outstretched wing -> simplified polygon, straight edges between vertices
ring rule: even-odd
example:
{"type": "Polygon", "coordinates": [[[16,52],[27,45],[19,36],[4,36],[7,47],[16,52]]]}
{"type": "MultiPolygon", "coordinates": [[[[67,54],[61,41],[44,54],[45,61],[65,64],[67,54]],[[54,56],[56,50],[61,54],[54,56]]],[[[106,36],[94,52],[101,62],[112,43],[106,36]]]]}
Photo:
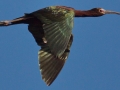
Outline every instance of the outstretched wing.
{"type": "Polygon", "coordinates": [[[42,79],[45,81],[48,86],[54,81],[61,70],[65,62],[68,57],[70,50],[71,45],[73,40],[73,36],[71,34],[71,37],[68,43],[67,47],[64,52],[60,57],[56,57],[56,56],[52,54],[48,46],[46,46],[42,47],[38,54],[39,59],[39,63],[42,76],[42,79]]]}
{"type": "Polygon", "coordinates": [[[34,26],[33,24],[29,25],[29,30],[32,33],[35,39],[38,44],[39,45],[41,46],[41,50],[38,52],[38,57],[39,57],[40,70],[41,70],[42,78],[46,82],[47,85],[50,85],[55,79],[61,70],[69,54],[70,51],[70,46],[71,46],[73,40],[73,36],[71,35],[72,29],[73,28],[73,16],[74,16],[74,12],[68,9],[65,9],[65,7],[64,8],[61,8],[61,7],[49,7],[36,11],[35,12],[31,13],[31,15],[34,15],[40,21],[40,26],[38,24],[37,25],[35,24],[34,26]],[[37,32],[40,32],[38,35],[37,32]],[[43,38],[45,39],[45,43],[44,41],[43,38]],[[43,32],[41,33],[41,31],[43,32]],[[39,35],[41,33],[41,35],[39,35]]]}
{"type": "Polygon", "coordinates": [[[74,12],[70,10],[64,9],[66,8],[62,8],[55,6],[54,7],[53,6],[49,7],[36,11],[32,13],[31,14],[38,18],[43,24],[43,27],[45,38],[47,42],[47,47],[48,45],[51,52],[52,53],[56,56],[60,57],[64,52],[68,44],[71,34],[73,26],[73,20],[74,12]]]}

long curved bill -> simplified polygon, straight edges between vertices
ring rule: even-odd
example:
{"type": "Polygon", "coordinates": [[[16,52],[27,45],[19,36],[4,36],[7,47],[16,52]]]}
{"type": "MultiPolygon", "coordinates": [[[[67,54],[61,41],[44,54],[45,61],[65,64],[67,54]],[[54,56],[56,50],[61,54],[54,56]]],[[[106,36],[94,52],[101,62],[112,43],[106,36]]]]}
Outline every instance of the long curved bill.
{"type": "Polygon", "coordinates": [[[105,14],[116,14],[120,15],[120,12],[111,11],[109,10],[105,10],[105,14]]]}

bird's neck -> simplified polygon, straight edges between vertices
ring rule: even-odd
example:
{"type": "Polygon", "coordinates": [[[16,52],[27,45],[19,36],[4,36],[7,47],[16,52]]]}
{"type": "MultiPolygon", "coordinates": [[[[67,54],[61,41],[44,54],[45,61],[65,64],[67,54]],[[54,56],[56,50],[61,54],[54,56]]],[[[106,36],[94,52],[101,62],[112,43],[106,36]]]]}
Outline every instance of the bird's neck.
{"type": "Polygon", "coordinates": [[[95,17],[102,16],[97,14],[98,13],[91,12],[90,10],[86,11],[76,10],[74,11],[75,13],[75,17],[95,17]]]}

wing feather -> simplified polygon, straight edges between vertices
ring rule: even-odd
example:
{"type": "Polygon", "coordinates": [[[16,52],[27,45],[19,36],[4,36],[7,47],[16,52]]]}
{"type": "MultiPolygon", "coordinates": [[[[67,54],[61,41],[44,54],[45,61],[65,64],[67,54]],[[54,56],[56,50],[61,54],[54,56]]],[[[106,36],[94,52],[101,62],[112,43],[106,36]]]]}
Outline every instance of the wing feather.
{"type": "Polygon", "coordinates": [[[66,60],[68,56],[70,51],[69,52],[73,39],[73,37],[72,34],[66,49],[62,55],[60,56],[62,57],[57,57],[51,53],[51,52],[48,46],[46,46],[42,47],[38,54],[40,67],[41,72],[42,76],[42,78],[46,83],[48,86],[55,80],[62,68],[63,67],[66,60]]]}
{"type": "Polygon", "coordinates": [[[51,7],[44,8],[40,10],[36,11],[32,13],[30,14],[32,14],[40,20],[43,24],[43,28],[45,36],[45,38],[47,41],[47,46],[49,46],[50,51],[56,56],[60,57],[64,52],[66,48],[70,38],[73,26],[73,22],[74,12],[71,10],[70,10],[63,8],[55,6],[51,6],[51,7]]]}
{"type": "Polygon", "coordinates": [[[37,43],[41,46],[41,50],[38,53],[38,57],[39,61],[40,69],[42,75],[42,79],[46,82],[47,85],[50,85],[56,78],[64,65],[65,62],[69,54],[71,45],[73,40],[73,36],[71,35],[73,26],[73,23],[74,11],[65,9],[65,8],[58,7],[54,6],[55,7],[49,7],[36,11],[32,13],[31,14],[35,16],[40,22],[40,26],[29,25],[29,30],[33,35],[37,43]],[[46,41],[46,43],[44,43],[44,38],[46,41]],[[38,31],[41,34],[37,34],[38,31]],[[42,34],[41,32],[42,30],[42,34]]]}

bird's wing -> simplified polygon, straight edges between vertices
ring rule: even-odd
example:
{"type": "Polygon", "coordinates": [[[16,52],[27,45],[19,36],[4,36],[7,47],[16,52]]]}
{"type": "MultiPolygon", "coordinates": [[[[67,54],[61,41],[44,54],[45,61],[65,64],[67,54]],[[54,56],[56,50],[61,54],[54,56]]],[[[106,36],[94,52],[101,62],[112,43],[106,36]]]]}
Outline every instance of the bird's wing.
{"type": "Polygon", "coordinates": [[[60,57],[64,52],[68,44],[71,34],[73,26],[73,20],[74,12],[69,10],[63,9],[59,7],[48,7],[43,9],[33,12],[32,14],[31,12],[31,14],[38,18],[43,24],[43,27],[45,38],[47,42],[47,46],[49,46],[49,48],[52,53],[53,54],[60,57]]]}
{"type": "Polygon", "coordinates": [[[69,54],[71,45],[73,40],[73,37],[72,34],[68,43],[67,47],[64,52],[60,57],[56,57],[56,56],[52,54],[48,46],[46,46],[42,47],[40,51],[38,53],[39,60],[40,70],[42,75],[42,79],[45,81],[48,86],[54,81],[61,70],[69,54]]]}

